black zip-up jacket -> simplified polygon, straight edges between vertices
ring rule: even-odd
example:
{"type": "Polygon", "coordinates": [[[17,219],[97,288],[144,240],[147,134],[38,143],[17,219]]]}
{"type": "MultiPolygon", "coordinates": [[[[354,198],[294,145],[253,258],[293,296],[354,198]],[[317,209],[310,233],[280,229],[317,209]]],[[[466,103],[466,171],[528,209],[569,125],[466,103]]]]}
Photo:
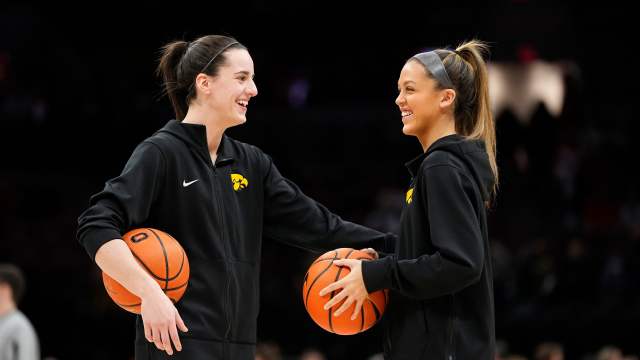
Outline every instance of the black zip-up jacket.
{"type": "MultiPolygon", "coordinates": [[[[167,232],[179,241],[186,251],[190,264],[190,278],[184,297],[175,305],[190,331],[181,335],[183,351],[174,354],[173,359],[254,359],[256,336],[256,320],[259,309],[259,278],[261,243],[264,237],[314,251],[325,251],[341,247],[384,249],[386,240],[393,242],[394,237],[345,221],[302,193],[296,185],[282,176],[270,158],[256,147],[223,136],[217,158],[213,165],[207,146],[206,129],[204,125],[184,124],[173,120],[136,148],[120,176],[108,181],[103,191],[91,197],[90,206],[78,219],[78,238],[93,260],[99,247],[109,240],[120,238],[124,232],[136,227],[153,227],[167,232]]],[[[142,320],[137,316],[136,359],[164,358],[161,352],[145,341],[142,320]]]]}
{"type": "Polygon", "coordinates": [[[363,262],[362,267],[365,285],[369,292],[385,288],[391,289],[389,306],[383,317],[385,338],[384,345],[385,359],[402,360],[436,359],[451,360],[494,360],[495,337],[492,269],[486,219],[485,202],[489,197],[494,181],[484,143],[478,140],[465,140],[462,136],[455,134],[439,139],[423,154],[406,164],[412,176],[412,181],[401,217],[401,231],[394,254],[378,260],[363,262]]]}

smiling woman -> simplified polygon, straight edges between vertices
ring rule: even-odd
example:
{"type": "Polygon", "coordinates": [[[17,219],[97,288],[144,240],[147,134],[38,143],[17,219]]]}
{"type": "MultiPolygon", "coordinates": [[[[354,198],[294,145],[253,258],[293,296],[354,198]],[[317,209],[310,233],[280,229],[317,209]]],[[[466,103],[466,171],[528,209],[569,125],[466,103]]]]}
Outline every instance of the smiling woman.
{"type": "Polygon", "coordinates": [[[164,46],[158,70],[177,117],[137,146],[120,176],[106,182],[104,190],[91,198],[91,205],[79,218],[78,239],[102,270],[141,299],[141,315],[137,318],[135,359],[164,359],[170,353],[178,360],[223,359],[253,360],[255,356],[256,330],[258,312],[260,256],[263,236],[307,249],[324,252],[340,247],[385,249],[394,237],[345,221],[302,193],[296,185],[282,176],[270,157],[254,146],[237,141],[223,134],[226,129],[247,122],[247,107],[258,91],[253,79],[254,64],[247,48],[231,37],[208,35],[191,42],[177,41],[164,46]],[[180,241],[189,258],[191,274],[188,287],[181,301],[174,305],[164,294],[156,282],[138,265],[121,237],[129,228],[154,227],[171,234],[180,241]]]}
{"type": "Polygon", "coordinates": [[[333,263],[351,268],[350,274],[323,289],[321,294],[342,289],[326,306],[330,307],[342,303],[335,312],[337,316],[351,303],[361,304],[369,293],[382,289],[390,289],[390,303],[383,320],[385,327],[384,358],[403,359],[495,359],[495,337],[492,270],[487,225],[486,208],[495,194],[498,177],[495,155],[495,132],[492,114],[489,109],[487,70],[482,54],[488,47],[478,40],[462,44],[454,51],[442,49],[415,55],[404,64],[398,81],[399,93],[395,101],[401,112],[404,134],[416,137],[421,144],[424,152],[406,164],[412,177],[401,218],[401,232],[393,254],[377,260],[367,261],[344,259],[333,263]]]}

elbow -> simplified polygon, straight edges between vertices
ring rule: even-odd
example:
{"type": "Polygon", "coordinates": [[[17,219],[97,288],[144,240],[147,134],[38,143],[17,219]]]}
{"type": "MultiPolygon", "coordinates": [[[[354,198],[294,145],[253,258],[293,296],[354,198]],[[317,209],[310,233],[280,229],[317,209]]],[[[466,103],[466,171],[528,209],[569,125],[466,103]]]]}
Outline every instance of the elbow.
{"type": "Polygon", "coordinates": [[[478,262],[471,264],[462,271],[460,275],[461,284],[465,287],[469,286],[478,282],[481,278],[483,271],[483,266],[482,262],[478,262]]]}

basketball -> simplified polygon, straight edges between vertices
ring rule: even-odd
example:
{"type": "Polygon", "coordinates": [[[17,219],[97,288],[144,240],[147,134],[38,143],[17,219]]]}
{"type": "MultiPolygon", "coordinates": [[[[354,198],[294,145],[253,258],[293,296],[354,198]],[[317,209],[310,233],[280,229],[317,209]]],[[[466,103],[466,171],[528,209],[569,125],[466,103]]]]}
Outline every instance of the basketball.
{"type": "Polygon", "coordinates": [[[332,312],[338,309],[344,300],[328,310],[324,310],[324,306],[331,298],[339,293],[342,289],[336,290],[322,297],[318,294],[322,289],[346,276],[351,270],[347,267],[340,267],[332,263],[336,260],[345,259],[374,260],[372,256],[364,252],[348,248],[340,248],[323,254],[313,262],[305,275],[302,294],[305,307],[311,318],[321,327],[330,332],[341,335],[352,335],[365,331],[377,323],[384,313],[388,300],[387,290],[380,290],[369,294],[368,298],[363,304],[360,312],[354,320],[350,320],[355,307],[355,303],[338,317],[334,316],[332,312]]]}
{"type": "MultiPolygon", "coordinates": [[[[180,244],[170,235],[160,230],[149,228],[141,228],[129,231],[122,238],[129,247],[134,257],[138,262],[159,284],[167,296],[175,303],[182,297],[187,287],[190,271],[189,264],[186,254],[180,244]]],[[[113,301],[122,308],[133,313],[140,314],[141,308],[141,299],[132,293],[108,275],[102,272],[103,282],[107,292],[113,301]]]]}

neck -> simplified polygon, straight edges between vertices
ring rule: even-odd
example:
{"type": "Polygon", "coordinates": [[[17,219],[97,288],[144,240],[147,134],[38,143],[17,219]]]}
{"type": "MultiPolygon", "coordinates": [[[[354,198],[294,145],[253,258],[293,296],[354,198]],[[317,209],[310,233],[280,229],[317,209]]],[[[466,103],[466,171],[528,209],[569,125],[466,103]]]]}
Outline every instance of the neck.
{"type": "Polygon", "coordinates": [[[204,125],[206,127],[207,143],[210,154],[216,155],[223,135],[226,129],[226,128],[223,124],[224,123],[217,113],[196,104],[190,105],[187,113],[182,122],[185,123],[204,125]]]}
{"type": "Polygon", "coordinates": [[[12,301],[0,301],[0,316],[3,316],[15,310],[16,308],[16,306],[14,302],[12,301]]]}
{"type": "Polygon", "coordinates": [[[417,136],[419,141],[421,144],[424,152],[426,152],[433,143],[439,139],[445,136],[449,135],[456,134],[455,127],[455,122],[452,115],[448,114],[449,115],[444,115],[436,121],[435,121],[433,125],[425,130],[423,134],[417,136]]]}

